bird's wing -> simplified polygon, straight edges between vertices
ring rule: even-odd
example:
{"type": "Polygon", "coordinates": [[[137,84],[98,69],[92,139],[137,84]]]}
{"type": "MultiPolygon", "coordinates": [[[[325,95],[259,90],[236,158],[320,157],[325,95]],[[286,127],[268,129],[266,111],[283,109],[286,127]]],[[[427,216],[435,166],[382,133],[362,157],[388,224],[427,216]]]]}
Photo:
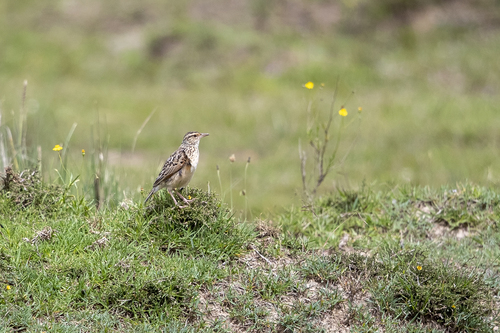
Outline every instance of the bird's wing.
{"type": "Polygon", "coordinates": [[[183,149],[182,149],[173,153],[166,161],[159,175],[152,186],[155,187],[159,185],[163,182],[167,180],[189,162],[189,158],[188,157],[183,149]]]}

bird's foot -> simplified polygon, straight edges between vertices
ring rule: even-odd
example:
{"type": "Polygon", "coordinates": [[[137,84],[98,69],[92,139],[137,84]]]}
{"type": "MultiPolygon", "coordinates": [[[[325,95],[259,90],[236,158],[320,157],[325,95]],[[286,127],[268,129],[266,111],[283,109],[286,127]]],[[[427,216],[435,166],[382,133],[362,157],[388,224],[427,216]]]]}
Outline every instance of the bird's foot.
{"type": "Polygon", "coordinates": [[[177,191],[178,196],[188,205],[196,199],[197,198],[190,199],[186,199],[182,194],[177,191]]]}

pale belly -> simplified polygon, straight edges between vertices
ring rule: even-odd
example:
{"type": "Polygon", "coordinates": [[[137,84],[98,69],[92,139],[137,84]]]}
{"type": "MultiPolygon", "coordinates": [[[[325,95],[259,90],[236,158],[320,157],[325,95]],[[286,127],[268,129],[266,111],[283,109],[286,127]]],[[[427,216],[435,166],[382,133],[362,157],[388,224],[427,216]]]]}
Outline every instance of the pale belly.
{"type": "Polygon", "coordinates": [[[169,179],[167,186],[170,190],[175,188],[179,189],[185,187],[190,181],[196,169],[195,167],[191,166],[190,167],[186,167],[182,169],[182,170],[178,172],[169,179]]]}

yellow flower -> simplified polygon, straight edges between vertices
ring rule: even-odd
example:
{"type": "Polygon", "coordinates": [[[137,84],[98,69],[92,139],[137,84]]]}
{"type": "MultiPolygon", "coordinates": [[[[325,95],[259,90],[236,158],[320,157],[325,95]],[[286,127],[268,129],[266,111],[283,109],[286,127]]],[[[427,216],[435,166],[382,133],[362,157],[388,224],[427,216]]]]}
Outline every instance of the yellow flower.
{"type": "Polygon", "coordinates": [[[188,196],[188,200],[191,200],[191,196],[189,194],[188,196]]]}
{"type": "Polygon", "coordinates": [[[314,87],[314,83],[310,81],[308,82],[303,86],[306,87],[308,89],[313,89],[314,87]]]}
{"type": "Polygon", "coordinates": [[[82,156],[85,156],[85,151],[83,148],[82,150],[81,153],[82,151],[82,156]]]}
{"type": "Polygon", "coordinates": [[[454,305],[450,306],[455,309],[457,307],[454,305]]]}
{"type": "Polygon", "coordinates": [[[339,115],[343,116],[344,117],[348,115],[348,113],[345,108],[341,108],[339,111],[339,115]]]}
{"type": "Polygon", "coordinates": [[[53,149],[53,151],[60,151],[64,148],[63,147],[57,144],[53,149]]]}
{"type": "Polygon", "coordinates": [[[321,83],[321,87],[324,87],[326,85],[323,83],[321,83]]]}
{"type": "Polygon", "coordinates": [[[418,269],[416,270],[420,270],[418,271],[422,270],[422,266],[418,265],[416,268],[418,269]]]}
{"type": "Polygon", "coordinates": [[[9,286],[8,284],[6,287],[7,290],[10,290],[11,288],[10,284],[9,286]]]}
{"type": "Polygon", "coordinates": [[[362,111],[362,107],[360,107],[362,106],[358,107],[358,111],[361,112],[362,111]]]}

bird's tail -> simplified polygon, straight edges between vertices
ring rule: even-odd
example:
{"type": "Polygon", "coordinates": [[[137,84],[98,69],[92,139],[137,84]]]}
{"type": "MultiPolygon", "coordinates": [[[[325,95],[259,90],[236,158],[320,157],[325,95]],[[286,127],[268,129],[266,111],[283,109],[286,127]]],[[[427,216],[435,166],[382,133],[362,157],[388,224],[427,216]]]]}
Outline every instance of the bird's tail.
{"type": "Polygon", "coordinates": [[[157,191],[155,190],[157,189],[153,188],[148,195],[144,202],[145,203],[149,200],[152,195],[157,191]]]}

